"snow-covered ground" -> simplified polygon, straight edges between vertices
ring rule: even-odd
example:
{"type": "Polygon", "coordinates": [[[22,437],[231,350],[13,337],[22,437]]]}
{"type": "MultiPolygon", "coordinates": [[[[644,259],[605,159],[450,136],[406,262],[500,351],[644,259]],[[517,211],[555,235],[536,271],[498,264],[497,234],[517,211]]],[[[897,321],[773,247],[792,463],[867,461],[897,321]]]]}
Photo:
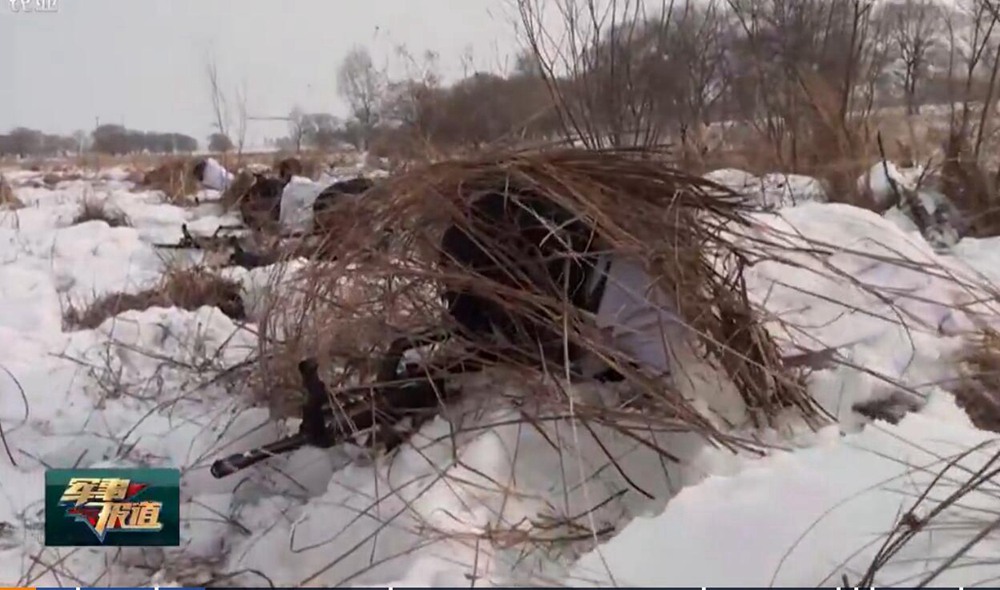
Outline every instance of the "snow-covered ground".
{"type": "MultiPolygon", "coordinates": [[[[130,311],[92,330],[63,329],[61,307],[115,291],[133,292],[154,285],[168,264],[153,243],[177,241],[182,223],[205,234],[233,221],[208,199],[196,209],[164,204],[157,193],[131,192],[120,170],[100,177],[62,183],[53,190],[22,187],[33,173],[7,175],[25,209],[0,212],[0,420],[13,461],[0,451],[0,585],[101,586],[176,584],[461,586],[518,583],[723,586],[839,584],[842,576],[857,580],[889,530],[948,458],[981,443],[984,448],[962,461],[973,468],[992,452],[992,435],[974,429],[943,385],[956,374],[954,356],[975,326],[1000,319],[984,300],[994,300],[988,280],[1000,281],[1000,240],[963,240],[948,254],[938,253],[902,223],[854,208],[823,203],[822,189],[813,179],[772,175],[761,180],[727,170],[714,179],[760,189],[762,203],[786,207],[756,216],[756,233],[821,252],[780,252],[783,259],[757,262],[747,277],[750,292],[776,317],[775,335],[808,350],[840,345],[844,363],[810,376],[810,391],[841,423],[814,433],[796,425],[761,435],[782,447],[765,457],[735,455],[688,435],[661,436],[660,443],[684,461],[676,466],[633,439],[563,421],[530,428],[500,401],[491,411],[436,419],[389,463],[365,464],[337,451],[306,449],[227,479],[214,480],[207,471],[212,459],[264,443],[295,426],[276,422],[262,409],[250,409],[238,386],[212,377],[255,354],[254,325],[238,326],[215,308],[130,311]],[[63,549],[42,547],[43,474],[46,467],[176,466],[182,469],[182,546],[176,549],[63,549]],[[927,400],[924,409],[894,425],[866,422],[850,409],[857,403],[902,391],[927,400]],[[102,222],[70,225],[82,201],[97,198],[124,211],[134,227],[111,228],[102,222]]],[[[973,526],[953,526],[922,534],[881,574],[880,584],[904,583],[932,570],[979,531],[973,526]]],[[[965,587],[1000,574],[1000,565],[971,561],[1000,552],[1000,540],[991,536],[936,582],[965,587]]],[[[994,519],[1000,508],[988,489],[954,510],[953,523],[994,519]]],[[[262,273],[234,272],[254,298],[262,273]]],[[[488,392],[498,385],[480,380],[469,387],[488,392]]]]}

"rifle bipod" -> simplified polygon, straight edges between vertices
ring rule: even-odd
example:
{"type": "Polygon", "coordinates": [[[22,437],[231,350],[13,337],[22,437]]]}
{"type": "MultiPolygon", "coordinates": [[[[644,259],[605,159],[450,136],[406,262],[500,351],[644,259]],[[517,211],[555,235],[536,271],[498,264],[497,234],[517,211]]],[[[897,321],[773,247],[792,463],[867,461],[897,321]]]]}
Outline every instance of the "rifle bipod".
{"type": "Polygon", "coordinates": [[[381,363],[378,384],[348,388],[337,391],[348,399],[333,399],[319,376],[317,362],[311,358],[300,362],[298,368],[306,394],[302,407],[302,421],[298,433],[246,452],[234,454],[216,461],[212,465],[210,471],[215,478],[222,478],[277,455],[288,453],[306,446],[328,448],[351,441],[356,434],[369,431],[364,447],[374,447],[379,442],[388,452],[406,440],[396,428],[403,419],[410,417],[417,424],[436,414],[443,399],[450,396],[443,378],[428,378],[424,371],[412,366],[404,368],[401,376],[397,370],[405,348],[395,344],[381,363]]]}

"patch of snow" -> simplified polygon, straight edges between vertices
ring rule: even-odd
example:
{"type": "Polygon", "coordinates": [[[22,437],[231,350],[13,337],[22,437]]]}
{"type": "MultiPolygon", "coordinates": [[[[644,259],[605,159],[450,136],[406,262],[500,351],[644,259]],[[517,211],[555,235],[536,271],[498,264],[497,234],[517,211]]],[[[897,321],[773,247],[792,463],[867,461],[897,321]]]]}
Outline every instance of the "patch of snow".
{"type": "MultiPolygon", "coordinates": [[[[678,494],[660,516],[636,520],[612,541],[579,561],[568,583],[575,585],[605,585],[612,581],[621,586],[711,586],[715,587],[826,586],[840,585],[844,573],[854,582],[871,562],[880,544],[871,542],[890,530],[944,464],[943,458],[988,442],[985,449],[960,462],[966,469],[977,470],[996,449],[997,439],[966,424],[926,415],[909,415],[897,427],[882,423],[842,439],[831,437],[822,445],[792,453],[779,453],[748,465],[736,476],[711,478],[678,494]],[[722,555],[726,567],[717,567],[722,555]]],[[[969,522],[969,527],[941,527],[919,532],[908,548],[880,572],[876,585],[890,587],[912,585],[937,564],[954,554],[975,532],[975,521],[986,527],[990,518],[977,510],[994,511],[996,501],[985,492],[975,493],[943,517],[953,522],[969,522]]],[[[968,586],[997,575],[997,565],[985,559],[977,565],[970,554],[961,567],[953,568],[934,581],[935,587],[968,586]]],[[[1000,552],[1000,539],[989,537],[973,549],[975,555],[989,556],[1000,552]]],[[[935,495],[942,497],[956,488],[953,481],[935,495]]]]}
{"type": "Polygon", "coordinates": [[[888,207],[896,204],[897,198],[896,193],[891,182],[895,182],[900,189],[916,190],[918,181],[924,172],[923,167],[905,168],[899,168],[893,162],[881,161],[872,166],[869,170],[858,179],[857,184],[859,192],[869,194],[880,207],[888,207]]]}
{"type": "Polygon", "coordinates": [[[953,368],[950,354],[962,345],[962,335],[974,330],[977,318],[997,316],[995,306],[970,304],[977,296],[988,301],[989,286],[982,285],[982,278],[961,259],[938,255],[918,234],[908,233],[871,211],[840,204],[809,204],[772,214],[760,214],[758,236],[782,244],[769,254],[782,257],[756,263],[746,275],[750,292],[782,325],[771,323],[772,332],[793,351],[838,347],[848,363],[811,375],[813,395],[849,429],[858,418],[850,411],[854,404],[889,395],[907,384],[918,390],[949,376],[953,368]],[[794,247],[811,249],[819,254],[786,250],[794,247]],[[968,304],[964,312],[958,306],[968,304]]]}
{"type": "Polygon", "coordinates": [[[281,197],[280,212],[280,222],[283,227],[290,230],[308,231],[312,227],[313,219],[313,206],[318,196],[329,184],[315,182],[308,178],[296,176],[292,178],[288,185],[284,189],[281,197]]]}
{"type": "Polygon", "coordinates": [[[821,182],[814,178],[808,176],[793,174],[772,173],[759,177],[744,171],[733,169],[721,169],[706,174],[705,178],[750,198],[760,207],[769,210],[791,207],[806,203],[828,201],[827,193],[821,182]]]}
{"type": "Polygon", "coordinates": [[[131,174],[131,171],[121,166],[114,167],[103,169],[98,172],[97,177],[102,180],[121,181],[126,181],[131,174]]]}

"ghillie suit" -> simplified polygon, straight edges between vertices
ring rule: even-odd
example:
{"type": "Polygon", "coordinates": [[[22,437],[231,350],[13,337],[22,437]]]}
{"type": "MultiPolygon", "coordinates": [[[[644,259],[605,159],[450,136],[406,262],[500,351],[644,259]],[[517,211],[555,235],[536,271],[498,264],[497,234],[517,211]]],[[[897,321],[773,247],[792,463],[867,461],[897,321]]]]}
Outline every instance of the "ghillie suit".
{"type": "Polygon", "coordinates": [[[314,226],[317,232],[327,232],[334,231],[340,223],[341,217],[345,214],[343,205],[356,202],[357,198],[369,191],[375,185],[372,180],[362,177],[351,179],[334,183],[323,190],[317,197],[313,205],[313,214],[314,226]]]}
{"type": "Polygon", "coordinates": [[[280,230],[280,218],[282,195],[288,181],[281,178],[259,175],[255,175],[254,181],[241,197],[238,203],[239,210],[244,223],[252,230],[276,232],[280,230]]]}
{"type": "Polygon", "coordinates": [[[182,201],[190,199],[199,189],[198,166],[204,163],[187,158],[174,158],[166,161],[159,166],[145,173],[140,184],[143,188],[163,191],[171,201],[182,201]]]}
{"type": "Polygon", "coordinates": [[[720,185],[666,167],[658,154],[640,151],[559,150],[435,164],[400,175],[378,186],[385,198],[362,199],[353,210],[355,221],[334,249],[336,262],[317,267],[301,286],[311,297],[294,316],[317,330],[313,351],[318,360],[294,366],[261,364],[273,388],[284,374],[293,389],[299,372],[308,392],[303,430],[294,442],[284,441],[250,457],[225,459],[216,472],[220,476],[295,444],[335,445],[350,440],[357,432],[369,432],[368,444],[393,447],[406,437],[397,428],[402,416],[429,417],[463,393],[457,381],[462,373],[498,370],[522,383],[546,376],[581,381],[617,380],[630,393],[616,401],[574,401],[543,386],[522,403],[540,413],[571,414],[641,439],[651,428],[696,432],[723,446],[753,448],[753,444],[735,438],[699,405],[736,406],[740,428],[771,425],[793,413],[816,425],[824,418],[751,306],[741,277],[745,259],[733,241],[733,232],[749,227],[753,206],[720,185]],[[369,359],[375,354],[376,383],[365,382],[362,370],[327,371],[329,358],[369,359]],[[319,374],[361,382],[326,393],[319,374]],[[344,281],[373,287],[368,297],[345,298],[344,281]],[[338,324],[365,339],[338,339],[338,324]],[[387,248],[374,247],[386,229],[391,231],[387,248]],[[699,365],[700,386],[686,384],[699,365]],[[319,407],[332,396],[321,419],[319,407]]]}

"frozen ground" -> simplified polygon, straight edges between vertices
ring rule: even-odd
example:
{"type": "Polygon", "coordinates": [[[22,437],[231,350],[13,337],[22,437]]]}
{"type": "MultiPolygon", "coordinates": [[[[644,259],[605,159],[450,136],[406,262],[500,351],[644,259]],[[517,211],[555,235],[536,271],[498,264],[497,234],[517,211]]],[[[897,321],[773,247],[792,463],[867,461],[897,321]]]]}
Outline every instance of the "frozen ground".
{"type": "MultiPolygon", "coordinates": [[[[814,434],[793,424],[764,436],[784,448],[765,458],[735,456],[682,434],[661,442],[685,460],[683,467],[666,464],[645,446],[598,431],[606,454],[587,431],[562,421],[536,430],[512,420],[513,410],[498,404],[490,413],[459,417],[458,452],[453,452],[450,424],[438,418],[389,464],[360,465],[337,453],[308,449],[231,479],[213,480],[206,469],[215,457],[265,443],[292,425],[277,424],[261,409],[247,409],[238,389],[213,383],[212,377],[254,354],[254,325],[238,326],[216,309],[130,311],[93,330],[63,331],[61,305],[116,291],[136,291],[154,283],[167,263],[150,244],[179,239],[181,223],[205,233],[230,220],[210,202],[191,210],[164,204],[157,193],[131,193],[122,173],[110,170],[101,177],[61,184],[55,190],[19,187],[31,174],[9,176],[26,208],[0,215],[0,422],[12,459],[0,451],[0,585],[112,586],[184,583],[306,585],[374,584],[459,586],[522,583],[653,585],[831,585],[866,568],[885,533],[946,457],[993,438],[973,428],[942,385],[955,373],[954,355],[977,322],[995,323],[997,315],[983,302],[984,279],[1000,280],[1000,241],[962,241],[950,255],[938,254],[903,225],[851,207],[825,204],[815,181],[801,177],[754,179],[729,172],[716,177],[761,187],[762,203],[787,206],[777,214],[760,214],[756,231],[829,252],[759,262],[747,278],[753,295],[794,328],[777,333],[791,347],[841,346],[846,363],[811,376],[811,391],[841,423],[814,434]],[[183,532],[179,549],[47,549],[42,546],[42,481],[46,466],[172,465],[183,469],[183,532]],[[928,400],[925,409],[895,425],[863,422],[851,406],[900,391],[928,400]],[[101,222],[70,226],[81,201],[100,197],[127,213],[134,228],[111,228],[101,222]]],[[[924,534],[883,573],[885,586],[930,570],[976,533],[965,526],[924,534]]],[[[939,583],[967,586],[1000,574],[1000,565],[954,567],[939,583]]],[[[969,499],[953,519],[996,518],[996,498],[985,494],[969,499]]],[[[974,556],[997,555],[1000,543],[990,537],[974,549],[974,556]]],[[[259,271],[244,278],[251,298],[262,283],[259,271]]],[[[469,387],[488,390],[496,384],[478,382],[469,387]]]]}

